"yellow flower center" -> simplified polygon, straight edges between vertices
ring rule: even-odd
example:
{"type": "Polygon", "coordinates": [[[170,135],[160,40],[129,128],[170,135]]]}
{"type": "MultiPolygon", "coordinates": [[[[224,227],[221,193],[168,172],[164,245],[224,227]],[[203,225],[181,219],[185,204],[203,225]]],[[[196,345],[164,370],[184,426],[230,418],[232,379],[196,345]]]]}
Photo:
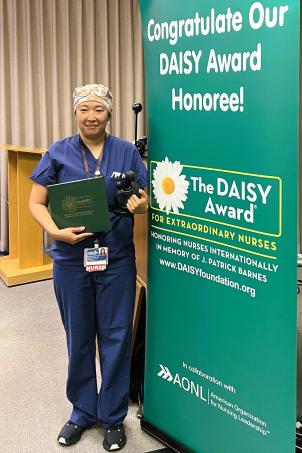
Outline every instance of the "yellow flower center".
{"type": "Polygon", "coordinates": [[[175,188],[175,184],[172,178],[168,177],[165,177],[162,182],[162,188],[164,193],[168,195],[172,194],[174,192],[175,188]]]}

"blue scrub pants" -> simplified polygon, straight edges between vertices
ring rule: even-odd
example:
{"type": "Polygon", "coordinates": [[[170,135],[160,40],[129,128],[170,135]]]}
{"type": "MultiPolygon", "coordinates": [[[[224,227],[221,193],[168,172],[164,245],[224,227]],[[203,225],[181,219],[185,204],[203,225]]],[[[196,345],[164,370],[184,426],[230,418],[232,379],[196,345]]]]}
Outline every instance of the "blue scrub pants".
{"type": "Polygon", "coordinates": [[[135,296],[136,267],[134,263],[123,267],[113,268],[108,267],[105,271],[88,273],[84,268],[55,264],[53,273],[55,293],[57,298],[64,327],[66,332],[69,362],[68,366],[67,397],[73,405],[73,409],[70,420],[79,425],[85,427],[99,421],[104,429],[122,423],[128,411],[128,398],[130,379],[131,355],[131,339],[133,312],[135,296]],[[98,341],[102,382],[99,394],[97,388],[95,355],[96,357],[96,336],[98,341]]]}

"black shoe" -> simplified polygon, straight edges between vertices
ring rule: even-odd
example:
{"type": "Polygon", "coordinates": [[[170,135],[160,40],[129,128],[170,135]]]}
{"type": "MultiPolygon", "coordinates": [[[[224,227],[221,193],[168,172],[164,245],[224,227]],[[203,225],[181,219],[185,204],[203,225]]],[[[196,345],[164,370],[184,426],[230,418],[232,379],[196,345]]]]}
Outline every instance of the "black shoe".
{"type": "Polygon", "coordinates": [[[60,445],[67,446],[72,445],[76,443],[80,440],[82,434],[85,429],[86,428],[78,425],[77,425],[71,421],[68,421],[63,427],[60,432],[57,438],[57,440],[60,445]]]}
{"type": "Polygon", "coordinates": [[[104,437],[103,446],[107,451],[116,451],[121,449],[125,446],[126,442],[126,437],[123,425],[115,425],[117,426],[112,426],[109,428],[105,429],[105,433],[104,437]]]}

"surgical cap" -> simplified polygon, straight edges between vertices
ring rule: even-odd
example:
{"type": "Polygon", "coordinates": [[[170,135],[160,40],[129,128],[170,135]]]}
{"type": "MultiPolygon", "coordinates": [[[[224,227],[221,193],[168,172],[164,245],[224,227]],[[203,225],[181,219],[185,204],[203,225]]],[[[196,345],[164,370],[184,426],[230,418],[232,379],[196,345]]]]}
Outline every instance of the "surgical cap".
{"type": "Polygon", "coordinates": [[[78,105],[84,102],[90,101],[94,101],[104,105],[107,109],[110,115],[112,111],[112,94],[109,89],[105,86],[101,84],[89,84],[82,86],[76,87],[73,94],[73,107],[75,112],[78,106],[78,105]]]}

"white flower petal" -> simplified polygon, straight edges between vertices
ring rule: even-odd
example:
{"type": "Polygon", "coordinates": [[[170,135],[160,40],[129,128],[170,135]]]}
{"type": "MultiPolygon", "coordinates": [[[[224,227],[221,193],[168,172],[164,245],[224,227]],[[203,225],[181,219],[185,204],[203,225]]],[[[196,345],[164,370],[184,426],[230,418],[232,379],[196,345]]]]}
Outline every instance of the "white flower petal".
{"type": "Polygon", "coordinates": [[[154,196],[161,210],[165,210],[168,215],[170,211],[179,214],[179,208],[184,209],[183,201],[187,200],[186,194],[188,193],[189,181],[186,180],[186,176],[181,174],[183,167],[179,161],[171,162],[166,155],[164,160],[158,163],[156,167],[153,171],[153,178],[152,183],[154,196]],[[163,184],[166,178],[169,178],[173,181],[174,189],[172,193],[165,193],[165,184],[163,184]]]}

